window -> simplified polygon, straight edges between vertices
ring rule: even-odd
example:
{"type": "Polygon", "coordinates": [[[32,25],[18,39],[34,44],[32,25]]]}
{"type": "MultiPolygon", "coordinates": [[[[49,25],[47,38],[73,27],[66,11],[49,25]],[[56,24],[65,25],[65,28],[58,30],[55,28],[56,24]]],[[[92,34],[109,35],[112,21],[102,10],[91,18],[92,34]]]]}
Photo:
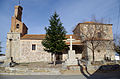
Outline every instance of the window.
{"type": "Polygon", "coordinates": [[[32,50],[36,50],[36,45],[34,44],[32,44],[32,50]]]}
{"type": "Polygon", "coordinates": [[[100,50],[97,50],[97,52],[100,52],[100,50]]]}
{"type": "Polygon", "coordinates": [[[101,27],[98,25],[96,25],[96,30],[100,30],[101,27]]]}
{"type": "Polygon", "coordinates": [[[19,29],[19,24],[18,25],[17,23],[16,28],[19,29]]]}
{"type": "Polygon", "coordinates": [[[102,36],[100,32],[98,32],[98,38],[101,38],[102,36]]]}

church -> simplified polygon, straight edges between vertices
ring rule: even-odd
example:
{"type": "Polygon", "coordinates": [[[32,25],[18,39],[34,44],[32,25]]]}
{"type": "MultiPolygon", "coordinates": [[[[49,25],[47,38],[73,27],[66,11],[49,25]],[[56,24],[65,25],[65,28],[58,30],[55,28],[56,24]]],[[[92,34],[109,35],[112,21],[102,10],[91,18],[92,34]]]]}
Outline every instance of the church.
{"type": "MultiPolygon", "coordinates": [[[[78,23],[78,24],[73,30],[73,34],[67,35],[65,37],[69,39],[71,35],[73,39],[75,39],[72,43],[73,50],[75,50],[75,55],[77,59],[82,59],[90,61],[102,61],[107,59],[114,60],[115,60],[115,54],[113,49],[113,39],[112,28],[112,24],[106,24],[94,22],[85,22],[83,23],[78,23]]],[[[8,59],[12,58],[14,62],[19,63],[37,62],[50,62],[52,61],[52,57],[51,53],[44,51],[44,48],[41,42],[45,38],[45,34],[28,34],[28,29],[26,25],[22,21],[22,12],[23,8],[20,6],[15,6],[14,16],[12,16],[11,21],[11,28],[9,32],[7,34],[6,51],[6,55],[7,59],[8,59]]],[[[65,61],[68,57],[68,50],[70,49],[64,49],[61,54],[56,54],[56,60],[65,61]]],[[[65,40],[67,46],[68,45],[69,47],[70,43],[68,40],[67,40],[65,40]]]]}

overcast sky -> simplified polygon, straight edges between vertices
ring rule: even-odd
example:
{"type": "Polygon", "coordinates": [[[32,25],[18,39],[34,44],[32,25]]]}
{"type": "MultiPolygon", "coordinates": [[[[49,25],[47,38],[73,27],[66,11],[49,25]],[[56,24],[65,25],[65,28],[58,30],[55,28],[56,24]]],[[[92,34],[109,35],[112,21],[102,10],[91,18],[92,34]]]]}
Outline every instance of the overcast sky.
{"type": "MultiPolygon", "coordinates": [[[[113,33],[115,34],[120,30],[115,30],[119,28],[118,26],[119,24],[119,18],[118,20],[119,15],[120,15],[118,11],[119,7],[120,0],[21,0],[21,5],[23,8],[23,12],[22,21],[27,25],[29,33],[27,34],[45,34],[45,29],[44,31],[45,26],[49,26],[49,18],[55,11],[58,13],[63,24],[63,25],[67,31],[67,34],[72,34],[72,31],[77,24],[86,21],[90,21],[92,16],[96,16],[97,19],[104,18],[105,22],[108,23],[113,24],[113,33]]],[[[2,42],[2,46],[5,47],[1,50],[4,51],[1,53],[5,53],[6,44],[7,32],[9,32],[11,25],[11,18],[14,14],[14,6],[19,4],[19,0],[0,0],[0,41],[2,42]]]]}

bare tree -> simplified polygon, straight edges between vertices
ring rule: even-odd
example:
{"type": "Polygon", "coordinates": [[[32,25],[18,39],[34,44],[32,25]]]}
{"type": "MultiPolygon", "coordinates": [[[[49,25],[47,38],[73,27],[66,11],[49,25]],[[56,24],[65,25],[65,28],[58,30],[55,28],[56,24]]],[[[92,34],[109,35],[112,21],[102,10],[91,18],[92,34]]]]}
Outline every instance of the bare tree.
{"type": "Polygon", "coordinates": [[[114,45],[114,49],[120,56],[120,46],[116,45],[118,46],[114,45]]]}
{"type": "Polygon", "coordinates": [[[114,40],[115,41],[114,45],[114,49],[119,55],[120,57],[120,37],[118,36],[116,36],[114,40]]]}
{"type": "Polygon", "coordinates": [[[95,59],[95,50],[99,47],[104,46],[108,46],[106,42],[105,44],[105,41],[109,41],[109,42],[112,40],[106,39],[107,38],[105,37],[110,35],[107,35],[106,30],[107,29],[109,29],[102,23],[98,23],[96,19],[94,18],[92,22],[87,22],[89,23],[85,22],[88,24],[84,25],[86,26],[80,27],[80,32],[81,36],[80,34],[82,41],[85,42],[83,43],[87,45],[84,45],[88,47],[86,48],[89,48],[92,52],[93,56],[92,60],[93,58],[93,62],[95,59]]]}

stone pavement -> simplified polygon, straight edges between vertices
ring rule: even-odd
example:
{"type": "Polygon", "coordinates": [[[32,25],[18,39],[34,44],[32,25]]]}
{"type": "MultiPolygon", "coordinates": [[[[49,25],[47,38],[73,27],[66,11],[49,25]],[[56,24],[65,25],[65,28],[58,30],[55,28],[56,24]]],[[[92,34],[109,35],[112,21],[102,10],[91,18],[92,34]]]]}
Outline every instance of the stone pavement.
{"type": "Polygon", "coordinates": [[[52,75],[50,74],[54,75],[52,74],[57,75],[55,74],[59,75],[60,73],[60,69],[61,71],[62,65],[60,64],[58,64],[55,66],[52,64],[45,62],[47,63],[43,62],[36,63],[38,62],[34,63],[22,63],[14,67],[4,67],[6,68],[2,67],[0,69],[0,74],[3,74],[8,75],[6,74],[11,75],[33,75],[31,74],[38,75],[52,75]]]}
{"type": "Polygon", "coordinates": [[[78,75],[82,74],[80,70],[80,67],[78,66],[74,66],[76,67],[72,66],[67,67],[67,69],[63,69],[62,66],[62,64],[57,64],[55,67],[53,64],[42,62],[39,63],[22,63],[14,67],[4,67],[6,68],[2,67],[0,69],[0,74],[3,75],[78,75]]]}
{"type": "MultiPolygon", "coordinates": [[[[79,75],[83,76],[87,78],[99,76],[106,74],[108,74],[106,75],[110,74],[118,76],[119,75],[114,73],[119,73],[120,75],[120,66],[118,70],[113,70],[115,71],[109,69],[112,69],[111,68],[111,66],[107,67],[106,65],[104,66],[102,66],[102,71],[103,69],[107,71],[101,72],[100,73],[101,68],[100,71],[97,67],[93,66],[95,67],[86,67],[81,65],[79,66],[70,66],[66,69],[63,69],[61,64],[57,64],[55,67],[53,64],[46,63],[40,62],[42,63],[23,63],[18,65],[14,67],[0,67],[0,75],[79,75]],[[111,70],[109,72],[108,69],[111,70]],[[92,70],[89,69],[93,68],[92,69],[92,70]]],[[[113,77],[110,75],[109,75],[109,76],[113,77]]],[[[115,67],[116,69],[116,66],[115,67]]],[[[113,69],[113,66],[112,68],[113,69]]]]}
{"type": "Polygon", "coordinates": [[[14,76],[6,75],[8,76],[4,75],[0,75],[0,79],[120,79],[120,74],[119,76],[120,72],[119,73],[117,72],[118,73],[112,72],[108,73],[104,73],[91,75],[92,76],[87,77],[83,75],[20,75],[14,76]]]}

